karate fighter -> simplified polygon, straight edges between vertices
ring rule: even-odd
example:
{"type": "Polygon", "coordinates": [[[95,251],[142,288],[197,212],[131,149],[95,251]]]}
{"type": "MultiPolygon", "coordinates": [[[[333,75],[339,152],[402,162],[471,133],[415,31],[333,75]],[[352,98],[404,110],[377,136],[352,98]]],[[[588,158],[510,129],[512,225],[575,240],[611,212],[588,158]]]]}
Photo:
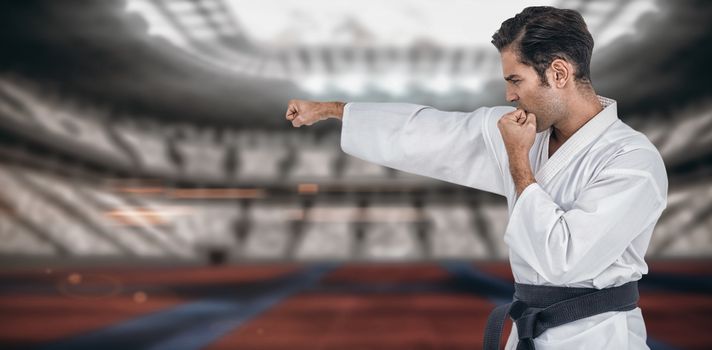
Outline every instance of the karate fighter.
{"type": "Polygon", "coordinates": [[[346,153],[381,165],[503,195],[508,201],[509,221],[504,236],[515,281],[513,302],[495,309],[488,320],[484,340],[485,349],[498,349],[503,320],[508,316],[515,322],[506,344],[506,349],[646,349],[646,331],[638,300],[637,280],[648,271],[644,258],[655,225],[667,203],[667,178],[664,164],[658,151],[644,135],[634,130],[618,118],[616,101],[596,95],[589,72],[593,40],[581,15],[576,11],[545,7],[529,7],[503,23],[491,41],[500,52],[507,100],[518,104],[518,108],[504,106],[479,108],[472,112],[445,112],[424,105],[396,103],[352,103],[291,100],[285,116],[296,127],[335,117],[342,121],[341,147],[346,153]]]}

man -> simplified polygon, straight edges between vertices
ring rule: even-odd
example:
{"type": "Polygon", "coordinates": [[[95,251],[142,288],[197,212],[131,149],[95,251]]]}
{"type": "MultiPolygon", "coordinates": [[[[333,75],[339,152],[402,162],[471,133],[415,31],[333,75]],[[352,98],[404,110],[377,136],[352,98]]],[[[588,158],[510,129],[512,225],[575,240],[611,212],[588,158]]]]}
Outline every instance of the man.
{"type": "Polygon", "coordinates": [[[500,52],[508,102],[517,102],[519,108],[505,107],[481,108],[469,113],[439,111],[427,106],[392,103],[323,103],[298,100],[291,100],[285,117],[296,127],[331,117],[342,119],[341,147],[346,153],[386,166],[499,194],[507,197],[510,219],[504,237],[516,283],[514,302],[496,309],[489,319],[485,337],[485,348],[498,348],[502,321],[506,314],[516,321],[506,344],[506,349],[646,349],[646,331],[638,301],[636,281],[648,271],[644,257],[655,224],[666,205],[667,179],[664,165],[659,153],[646,137],[618,119],[616,102],[596,95],[590,79],[589,69],[593,40],[580,14],[574,11],[545,7],[530,7],[504,22],[491,41],[500,52]]]}

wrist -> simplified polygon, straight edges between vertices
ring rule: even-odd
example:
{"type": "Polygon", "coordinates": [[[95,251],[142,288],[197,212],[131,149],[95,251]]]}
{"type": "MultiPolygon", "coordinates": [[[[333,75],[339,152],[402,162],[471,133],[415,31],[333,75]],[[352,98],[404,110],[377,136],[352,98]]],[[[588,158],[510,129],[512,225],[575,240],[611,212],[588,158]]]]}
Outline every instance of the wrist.
{"type": "Polygon", "coordinates": [[[344,111],[344,106],[345,108],[346,103],[338,101],[334,101],[336,102],[327,102],[326,105],[326,117],[328,118],[332,118],[342,120],[344,111]]]}
{"type": "Polygon", "coordinates": [[[529,184],[536,182],[536,181],[532,172],[530,164],[528,157],[528,154],[513,154],[510,158],[510,172],[512,176],[516,189],[518,196],[529,184]]]}
{"type": "Polygon", "coordinates": [[[529,161],[528,154],[521,152],[510,152],[509,155],[509,166],[510,170],[525,168],[529,167],[529,161]]]}

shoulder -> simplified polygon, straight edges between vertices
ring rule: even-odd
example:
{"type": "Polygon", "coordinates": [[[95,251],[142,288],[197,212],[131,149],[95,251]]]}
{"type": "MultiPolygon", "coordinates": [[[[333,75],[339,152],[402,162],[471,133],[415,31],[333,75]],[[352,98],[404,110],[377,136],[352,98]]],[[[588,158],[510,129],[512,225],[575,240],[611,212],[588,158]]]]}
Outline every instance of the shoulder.
{"type": "Polygon", "coordinates": [[[639,159],[647,162],[648,165],[657,164],[664,167],[663,159],[655,145],[642,133],[632,128],[621,120],[617,120],[603,135],[602,140],[602,146],[608,149],[614,159],[623,159],[630,160],[639,159]]]}
{"type": "Polygon", "coordinates": [[[608,160],[605,165],[603,171],[606,172],[623,172],[634,175],[646,176],[653,180],[660,189],[665,193],[667,189],[667,175],[664,161],[660,153],[653,143],[642,133],[633,129],[622,121],[618,120],[603,134],[600,147],[606,149],[607,157],[608,160]]]}
{"type": "Polygon", "coordinates": [[[645,149],[653,153],[659,154],[658,150],[652,142],[648,139],[646,135],[634,129],[620,119],[614,122],[605,133],[603,138],[606,143],[617,146],[616,149],[620,152],[625,152],[637,149],[645,149]]]}

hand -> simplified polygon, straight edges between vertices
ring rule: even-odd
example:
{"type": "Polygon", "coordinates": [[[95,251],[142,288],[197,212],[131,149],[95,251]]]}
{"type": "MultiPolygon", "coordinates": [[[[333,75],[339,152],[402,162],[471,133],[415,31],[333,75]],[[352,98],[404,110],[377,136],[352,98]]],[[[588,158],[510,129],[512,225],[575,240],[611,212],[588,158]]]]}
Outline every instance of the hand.
{"type": "Polygon", "coordinates": [[[517,195],[521,195],[525,188],[536,181],[532,172],[529,160],[529,152],[534,142],[536,134],[536,118],[534,114],[528,113],[521,109],[519,109],[505,115],[498,121],[498,127],[503,138],[508,155],[510,172],[515,185],[517,195]]]}
{"type": "Polygon", "coordinates": [[[339,102],[319,102],[295,99],[289,101],[285,117],[289,121],[291,121],[294,127],[299,127],[303,125],[311,125],[319,121],[331,118],[341,119],[345,103],[339,102]]]}
{"type": "Polygon", "coordinates": [[[518,109],[501,117],[497,125],[499,129],[506,147],[509,157],[524,155],[528,157],[529,152],[534,142],[536,134],[536,116],[532,113],[526,113],[523,109],[518,109]]]}

